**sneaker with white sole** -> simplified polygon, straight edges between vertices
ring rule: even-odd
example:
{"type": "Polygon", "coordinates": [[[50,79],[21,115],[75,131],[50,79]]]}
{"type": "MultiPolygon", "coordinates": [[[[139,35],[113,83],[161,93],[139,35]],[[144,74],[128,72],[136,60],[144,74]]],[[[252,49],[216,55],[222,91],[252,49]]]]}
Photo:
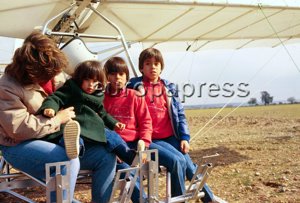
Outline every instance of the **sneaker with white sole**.
{"type": "Polygon", "coordinates": [[[80,126],[78,122],[73,120],[67,122],[65,126],[63,134],[66,153],[69,159],[73,159],[78,157],[80,148],[79,142],[80,134],[80,126]]]}
{"type": "Polygon", "coordinates": [[[146,150],[145,149],[145,142],[143,140],[139,140],[137,144],[137,150],[138,152],[146,150]]]}
{"type": "MultiPolygon", "coordinates": [[[[145,142],[143,140],[139,140],[137,144],[137,154],[134,159],[131,165],[132,166],[136,166],[140,164],[139,162],[140,160],[139,156],[139,152],[144,151],[145,149],[145,142]]],[[[143,162],[146,160],[146,154],[141,155],[144,157],[142,158],[143,162]]]]}

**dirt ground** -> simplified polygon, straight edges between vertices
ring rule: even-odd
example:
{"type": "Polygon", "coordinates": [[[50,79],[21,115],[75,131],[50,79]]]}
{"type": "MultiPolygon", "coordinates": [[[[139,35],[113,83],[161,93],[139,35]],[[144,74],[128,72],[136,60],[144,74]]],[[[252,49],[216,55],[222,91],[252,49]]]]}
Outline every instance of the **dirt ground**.
{"type": "MultiPolygon", "coordinates": [[[[229,115],[230,109],[218,116],[211,126],[215,126],[203,134],[200,133],[192,142],[192,146],[194,150],[190,153],[192,157],[196,162],[200,160],[203,155],[208,155],[218,153],[220,156],[210,160],[215,166],[208,181],[215,194],[230,202],[270,202],[274,203],[289,202],[300,202],[300,160],[299,156],[300,152],[300,105],[276,105],[278,106],[256,107],[241,108],[229,115]]],[[[204,123],[211,118],[211,115],[206,115],[202,111],[202,116],[189,116],[189,122],[191,126],[203,126],[204,123]]]]}
{"type": "MultiPolygon", "coordinates": [[[[219,109],[191,110],[187,110],[186,112],[192,135],[191,148],[190,154],[192,158],[196,163],[200,163],[203,156],[219,154],[217,157],[208,158],[207,161],[213,163],[214,167],[208,180],[208,183],[216,195],[229,202],[251,203],[256,202],[289,203],[293,203],[300,202],[300,104],[296,105],[280,105],[261,107],[245,107],[234,110],[229,108],[220,113],[211,121],[212,117],[219,109]]],[[[90,202],[90,185],[85,182],[77,185],[75,197],[82,202],[90,202]]],[[[45,202],[45,192],[43,188],[29,188],[26,190],[17,190],[38,202],[45,202]]],[[[0,202],[23,202],[5,193],[0,193],[0,202]]]]}

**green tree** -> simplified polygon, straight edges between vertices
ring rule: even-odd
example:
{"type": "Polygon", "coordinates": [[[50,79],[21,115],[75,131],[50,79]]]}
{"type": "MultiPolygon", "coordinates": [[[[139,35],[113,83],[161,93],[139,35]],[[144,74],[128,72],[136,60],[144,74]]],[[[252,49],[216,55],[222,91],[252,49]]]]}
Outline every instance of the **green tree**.
{"type": "Polygon", "coordinates": [[[248,102],[249,105],[254,105],[252,106],[257,105],[257,99],[255,98],[250,98],[250,100],[248,102]]]}
{"type": "Polygon", "coordinates": [[[289,103],[294,104],[296,101],[297,100],[293,97],[289,97],[287,100],[289,103]]]}
{"type": "Polygon", "coordinates": [[[268,105],[272,103],[273,101],[273,96],[269,96],[271,95],[266,91],[262,91],[261,94],[261,100],[264,105],[268,105]]]}

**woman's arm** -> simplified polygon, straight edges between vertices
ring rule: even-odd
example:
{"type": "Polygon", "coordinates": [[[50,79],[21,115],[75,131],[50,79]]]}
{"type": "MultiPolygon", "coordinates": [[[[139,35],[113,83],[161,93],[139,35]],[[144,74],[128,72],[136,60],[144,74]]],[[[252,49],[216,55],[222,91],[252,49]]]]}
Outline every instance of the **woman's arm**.
{"type": "MultiPolygon", "coordinates": [[[[29,111],[28,108],[22,100],[24,97],[24,92],[19,88],[15,88],[18,86],[11,86],[7,85],[0,88],[0,102],[1,100],[0,109],[0,124],[4,131],[6,136],[11,138],[16,141],[20,141],[37,138],[40,138],[48,134],[58,131],[60,128],[61,123],[65,122],[73,116],[72,109],[65,110],[65,111],[50,119],[46,118],[41,115],[34,115],[34,113],[29,111]]],[[[34,100],[35,103],[42,102],[42,97],[36,98],[34,100]]]]}

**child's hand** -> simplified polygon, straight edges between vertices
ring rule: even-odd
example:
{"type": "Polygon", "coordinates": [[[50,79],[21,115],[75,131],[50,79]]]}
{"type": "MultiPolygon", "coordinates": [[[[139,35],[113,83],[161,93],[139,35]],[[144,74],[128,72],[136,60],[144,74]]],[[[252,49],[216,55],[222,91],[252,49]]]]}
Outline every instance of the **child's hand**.
{"type": "Polygon", "coordinates": [[[117,124],[116,122],[115,129],[116,130],[120,130],[120,131],[124,130],[126,125],[120,122],[118,122],[117,124]]]}
{"type": "Polygon", "coordinates": [[[189,152],[189,148],[190,148],[188,141],[184,140],[181,140],[180,146],[181,150],[181,152],[183,152],[185,154],[189,152]]]}
{"type": "Polygon", "coordinates": [[[48,109],[44,109],[43,115],[51,118],[55,116],[55,111],[53,109],[47,108],[48,109]]]}
{"type": "Polygon", "coordinates": [[[116,155],[117,160],[117,164],[118,163],[120,164],[124,162],[117,156],[116,155]]]}

